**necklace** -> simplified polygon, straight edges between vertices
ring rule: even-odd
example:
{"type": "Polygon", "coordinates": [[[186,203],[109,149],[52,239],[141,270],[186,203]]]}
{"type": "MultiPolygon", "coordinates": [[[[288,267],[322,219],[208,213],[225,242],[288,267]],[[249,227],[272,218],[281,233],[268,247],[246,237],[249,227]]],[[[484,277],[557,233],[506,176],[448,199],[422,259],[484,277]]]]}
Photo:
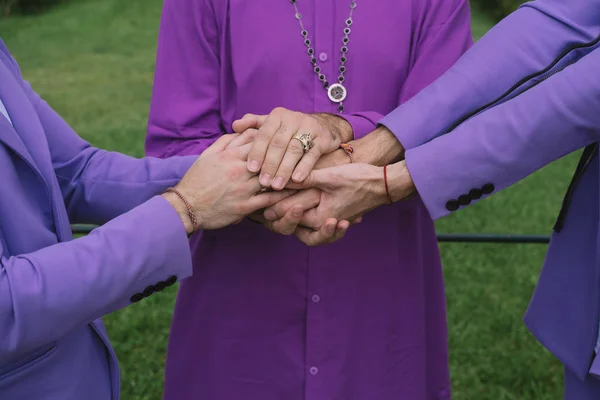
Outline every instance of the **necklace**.
{"type": "Polygon", "coordinates": [[[318,78],[323,84],[329,99],[333,102],[338,104],[338,109],[341,114],[344,110],[344,106],[343,102],[347,96],[347,88],[343,85],[345,77],[349,37],[351,30],[350,26],[353,22],[352,18],[353,12],[356,7],[356,1],[352,0],[349,6],[350,12],[348,17],[345,22],[345,26],[343,33],[339,71],[339,75],[335,84],[329,85],[327,78],[318,64],[314,49],[311,45],[311,41],[308,36],[308,31],[306,30],[302,21],[302,16],[299,11],[297,5],[297,0],[289,0],[293,5],[295,12],[295,17],[298,21],[301,29],[301,34],[304,39],[304,43],[307,48],[307,52],[314,71],[318,78]]]}

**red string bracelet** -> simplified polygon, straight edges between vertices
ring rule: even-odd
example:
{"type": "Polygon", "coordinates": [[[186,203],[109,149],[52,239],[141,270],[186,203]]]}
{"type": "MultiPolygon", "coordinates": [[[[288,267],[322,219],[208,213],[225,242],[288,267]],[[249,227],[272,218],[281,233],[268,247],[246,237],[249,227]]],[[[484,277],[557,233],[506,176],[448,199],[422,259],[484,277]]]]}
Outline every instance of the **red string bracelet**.
{"type": "Polygon", "coordinates": [[[386,194],[388,200],[390,204],[393,203],[391,195],[390,196],[387,180],[387,164],[383,169],[384,175],[384,179],[386,194]]]}
{"type": "Polygon", "coordinates": [[[189,217],[191,221],[193,229],[193,233],[197,232],[198,230],[198,220],[196,216],[192,210],[192,208],[190,204],[187,200],[177,189],[173,188],[169,188],[165,191],[167,192],[171,192],[178,196],[182,201],[185,205],[187,209],[189,217]]]}

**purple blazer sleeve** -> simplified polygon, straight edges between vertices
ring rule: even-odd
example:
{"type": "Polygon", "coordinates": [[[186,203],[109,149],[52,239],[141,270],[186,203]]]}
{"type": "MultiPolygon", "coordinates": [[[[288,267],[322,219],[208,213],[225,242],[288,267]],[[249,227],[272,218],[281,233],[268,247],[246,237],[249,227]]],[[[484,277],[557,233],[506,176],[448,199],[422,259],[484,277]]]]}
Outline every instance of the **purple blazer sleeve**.
{"type": "Polygon", "coordinates": [[[137,159],[120,153],[104,151],[93,147],[75,133],[71,127],[43,100],[34,92],[28,82],[22,79],[17,63],[11,58],[18,78],[37,112],[46,134],[53,165],[62,193],[71,223],[88,223],[101,225],[113,218],[130,210],[177,183],[193,163],[197,157],[175,157],[165,160],[154,158],[137,159]]]}
{"type": "Polygon", "coordinates": [[[181,279],[191,276],[192,268],[188,241],[179,216],[166,200],[158,196],[131,211],[109,222],[86,237],[50,246],[31,253],[8,257],[0,244],[0,331],[0,357],[4,354],[23,353],[63,336],[77,326],[88,323],[106,314],[131,304],[130,298],[133,294],[143,292],[145,288],[171,276],[181,279]]]}
{"type": "Polygon", "coordinates": [[[170,187],[176,185],[197,157],[173,157],[166,160],[155,158],[138,159],[118,153],[101,150],[93,147],[79,137],[66,122],[32,91],[31,96],[37,107],[38,115],[45,129],[55,171],[70,219],[72,223],[83,223],[102,224],[130,210],[170,187]]]}
{"type": "Polygon", "coordinates": [[[509,101],[490,109],[467,121],[452,132],[406,152],[406,163],[418,191],[433,218],[438,218],[449,213],[447,202],[484,185],[499,191],[514,183],[553,161],[577,149],[600,140],[600,45],[575,63],[509,101]]]}
{"type": "Polygon", "coordinates": [[[600,0],[538,0],[523,5],[515,12],[502,21],[480,40],[451,68],[439,79],[418,94],[410,101],[385,117],[381,122],[394,133],[406,149],[418,146],[446,132],[456,120],[501,96],[506,91],[526,76],[544,69],[564,50],[575,45],[593,41],[600,33],[600,0]]]}
{"type": "Polygon", "coordinates": [[[227,130],[223,125],[220,110],[220,86],[219,35],[215,13],[209,0],[165,0],[160,25],[155,74],[146,141],[146,153],[151,156],[164,157],[175,155],[199,155],[227,130]]]}
{"type": "MultiPolygon", "coordinates": [[[[434,0],[430,2],[419,1],[414,3],[414,7],[421,7],[417,11],[414,31],[413,51],[411,55],[411,66],[401,91],[398,104],[404,103],[434,81],[456,62],[473,43],[470,21],[470,9],[468,0],[434,0]]],[[[372,131],[384,116],[376,112],[370,111],[343,115],[353,127],[355,140],[363,137],[372,131]]]]}

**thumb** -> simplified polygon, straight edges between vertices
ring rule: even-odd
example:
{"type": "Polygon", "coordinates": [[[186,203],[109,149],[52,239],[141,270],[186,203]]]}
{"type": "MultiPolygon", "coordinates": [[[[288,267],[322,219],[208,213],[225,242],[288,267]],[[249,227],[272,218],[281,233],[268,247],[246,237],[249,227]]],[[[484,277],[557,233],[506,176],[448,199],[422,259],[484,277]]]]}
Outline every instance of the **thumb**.
{"type": "Polygon", "coordinates": [[[322,189],[329,183],[327,177],[327,169],[322,169],[320,170],[313,170],[304,181],[296,183],[291,181],[286,187],[290,189],[300,189],[317,188],[322,189]]]}
{"type": "Polygon", "coordinates": [[[241,119],[234,121],[232,127],[234,132],[238,133],[242,133],[249,129],[259,129],[263,124],[267,117],[267,115],[245,114],[241,119]]]}

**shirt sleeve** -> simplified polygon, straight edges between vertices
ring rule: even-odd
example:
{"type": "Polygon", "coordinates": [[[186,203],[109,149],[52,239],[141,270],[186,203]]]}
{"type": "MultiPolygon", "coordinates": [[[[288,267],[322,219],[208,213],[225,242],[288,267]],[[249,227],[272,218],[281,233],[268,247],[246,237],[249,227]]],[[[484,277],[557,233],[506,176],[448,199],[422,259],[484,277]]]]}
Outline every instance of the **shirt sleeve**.
{"type": "Polygon", "coordinates": [[[174,155],[199,155],[222,135],[226,132],[221,116],[220,107],[220,84],[219,33],[214,9],[208,0],[165,0],[160,25],[154,84],[147,131],[146,151],[149,156],[168,157],[174,155]]]}

